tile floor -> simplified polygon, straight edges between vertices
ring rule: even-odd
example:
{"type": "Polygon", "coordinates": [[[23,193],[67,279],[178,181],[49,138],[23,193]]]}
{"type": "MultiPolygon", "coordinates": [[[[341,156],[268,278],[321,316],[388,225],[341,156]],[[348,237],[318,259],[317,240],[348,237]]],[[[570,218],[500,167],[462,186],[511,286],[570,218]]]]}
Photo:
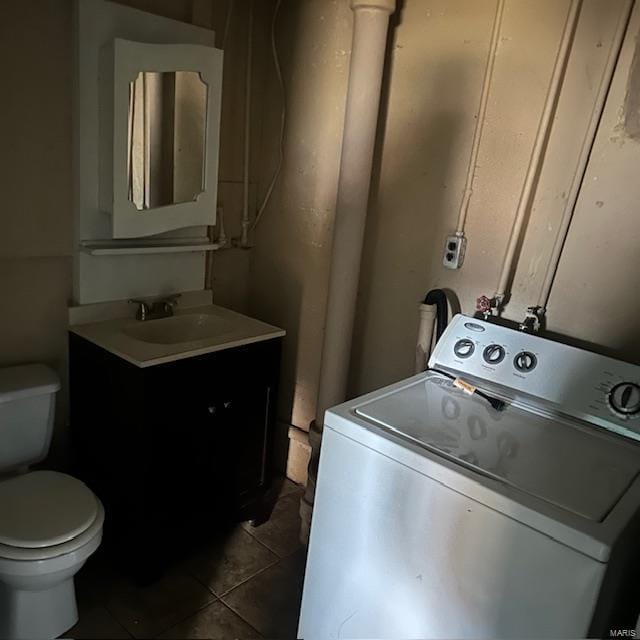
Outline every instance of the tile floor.
{"type": "Polygon", "coordinates": [[[209,638],[224,639],[295,638],[305,563],[305,551],[298,541],[299,524],[298,505],[302,490],[290,481],[286,481],[270,520],[256,529],[246,523],[173,569],[150,587],[137,587],[118,575],[98,553],[79,573],[76,583],[80,620],[65,636],[77,640],[102,638],[157,638],[168,639],[209,638]]]}

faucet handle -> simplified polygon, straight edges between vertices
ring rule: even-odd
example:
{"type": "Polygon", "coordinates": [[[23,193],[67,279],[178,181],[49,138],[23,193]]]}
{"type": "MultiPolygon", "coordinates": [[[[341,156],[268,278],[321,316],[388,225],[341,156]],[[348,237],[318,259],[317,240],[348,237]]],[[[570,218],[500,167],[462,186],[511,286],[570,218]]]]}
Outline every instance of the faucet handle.
{"type": "Polygon", "coordinates": [[[129,304],[138,304],[139,306],[136,315],[136,319],[140,321],[146,320],[150,312],[150,308],[149,304],[145,301],[137,299],[128,299],[129,304]]]}
{"type": "Polygon", "coordinates": [[[178,303],[178,299],[182,296],[180,295],[182,294],[178,293],[176,294],[172,294],[163,298],[161,302],[172,307],[176,306],[178,303]]]}

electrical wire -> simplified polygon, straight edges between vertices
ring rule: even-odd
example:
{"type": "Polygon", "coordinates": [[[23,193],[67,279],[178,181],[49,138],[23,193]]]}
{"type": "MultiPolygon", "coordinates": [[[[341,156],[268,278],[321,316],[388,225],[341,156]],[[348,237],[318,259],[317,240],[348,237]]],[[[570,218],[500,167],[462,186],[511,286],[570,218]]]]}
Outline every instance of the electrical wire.
{"type": "MultiPolygon", "coordinates": [[[[492,396],[480,390],[475,389],[474,394],[482,398],[486,401],[497,411],[502,411],[507,407],[506,402],[498,398],[492,396]]],[[[432,372],[452,380],[457,380],[459,377],[438,369],[430,368],[426,371],[432,372]]]]}
{"type": "Polygon", "coordinates": [[[271,46],[274,65],[281,93],[282,106],[281,111],[278,161],[272,178],[260,206],[257,211],[251,230],[255,230],[261,219],[268,204],[282,169],[284,158],[284,139],[286,120],[286,96],[284,82],[277,48],[275,31],[276,29],[277,19],[282,0],[277,0],[273,15],[271,27],[271,46]]]}
{"type": "Polygon", "coordinates": [[[221,47],[224,51],[225,48],[230,28],[231,20],[233,13],[235,4],[235,0],[229,0],[229,6],[227,11],[227,15],[225,20],[225,24],[223,32],[221,47]]]}

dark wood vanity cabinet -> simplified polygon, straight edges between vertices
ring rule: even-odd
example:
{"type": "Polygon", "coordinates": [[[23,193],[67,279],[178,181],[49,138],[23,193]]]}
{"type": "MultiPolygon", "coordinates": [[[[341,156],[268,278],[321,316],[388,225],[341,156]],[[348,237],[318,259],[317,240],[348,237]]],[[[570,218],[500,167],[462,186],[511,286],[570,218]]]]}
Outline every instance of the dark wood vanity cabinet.
{"type": "Polygon", "coordinates": [[[163,561],[204,538],[209,538],[230,521],[267,519],[272,505],[275,409],[281,342],[278,338],[144,368],[140,368],[76,335],[70,333],[71,421],[75,471],[96,493],[106,506],[105,542],[114,542],[128,556],[126,560],[137,574],[162,568],[163,561]]]}

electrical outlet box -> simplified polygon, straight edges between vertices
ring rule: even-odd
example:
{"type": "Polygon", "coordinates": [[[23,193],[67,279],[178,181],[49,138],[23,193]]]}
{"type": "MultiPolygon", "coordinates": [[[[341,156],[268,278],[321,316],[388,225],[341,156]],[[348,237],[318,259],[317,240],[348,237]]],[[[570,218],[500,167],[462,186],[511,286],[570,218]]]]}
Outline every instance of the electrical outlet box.
{"type": "Polygon", "coordinates": [[[461,267],[463,262],[466,246],[466,238],[463,236],[453,235],[446,238],[443,257],[443,266],[450,269],[457,269],[461,267]]]}

